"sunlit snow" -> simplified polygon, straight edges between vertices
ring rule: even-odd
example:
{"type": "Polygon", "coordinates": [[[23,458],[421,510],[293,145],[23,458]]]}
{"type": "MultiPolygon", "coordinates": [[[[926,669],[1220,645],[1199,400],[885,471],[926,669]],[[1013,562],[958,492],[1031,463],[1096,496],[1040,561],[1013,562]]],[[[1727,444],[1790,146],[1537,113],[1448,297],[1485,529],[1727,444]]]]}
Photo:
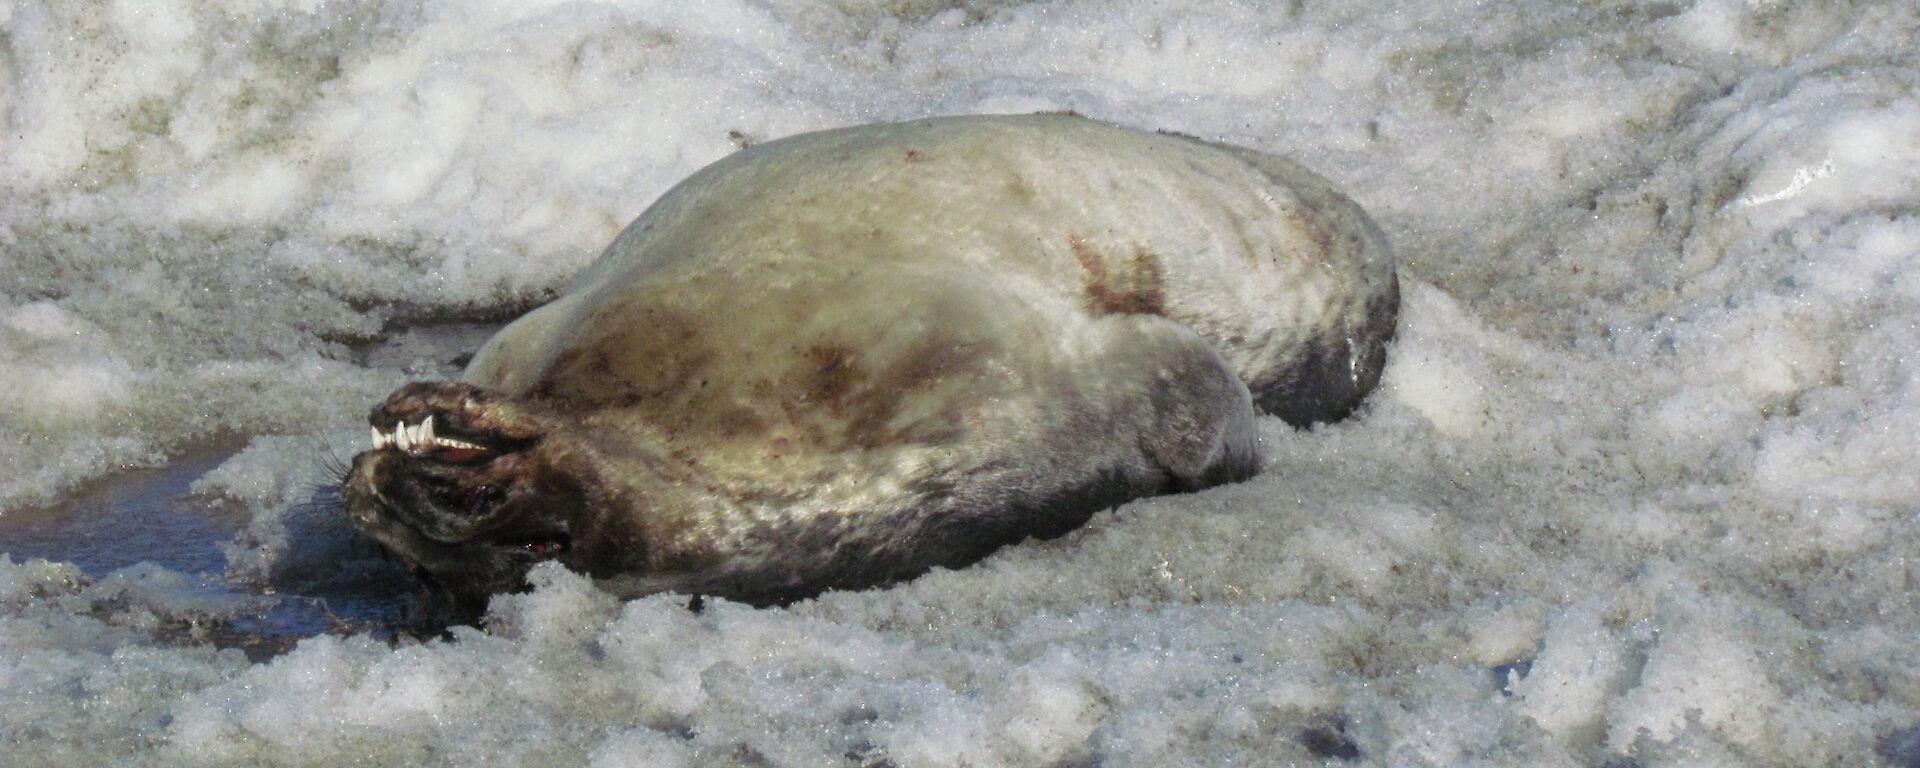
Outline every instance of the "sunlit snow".
{"type": "MultiPolygon", "coordinates": [[[[0,763],[10,766],[134,765],[1049,766],[1920,766],[1920,7],[1909,1],[1249,0],[602,0],[12,0],[0,12],[0,467],[0,562],[0,763]],[[1267,471],[1249,483],[1131,503],[1060,540],[1014,546],[969,569],[770,610],[664,596],[623,604],[559,568],[537,570],[538,590],[497,600],[487,630],[398,645],[307,597],[398,577],[310,501],[311,487],[367,440],[366,409],[404,380],[446,376],[494,325],[548,298],[668,185],[740,146],[807,130],[943,114],[1062,110],[1289,154],[1332,179],[1375,215],[1401,256],[1406,310],[1382,389],[1355,420],[1305,433],[1266,420],[1267,471]],[[33,531],[128,530],[70,502],[169,462],[220,538],[163,566],[52,551],[33,531]],[[288,610],[318,634],[281,653],[241,650],[288,610]]],[[[191,531],[163,526],[120,546],[156,553],[191,531]]]]}

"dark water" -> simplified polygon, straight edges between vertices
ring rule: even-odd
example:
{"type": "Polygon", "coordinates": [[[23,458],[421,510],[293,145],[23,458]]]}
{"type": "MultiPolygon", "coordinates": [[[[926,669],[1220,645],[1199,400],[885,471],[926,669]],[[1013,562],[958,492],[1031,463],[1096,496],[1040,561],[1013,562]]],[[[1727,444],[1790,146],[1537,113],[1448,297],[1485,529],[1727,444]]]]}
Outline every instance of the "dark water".
{"type": "MultiPolygon", "coordinates": [[[[223,545],[233,540],[249,522],[248,514],[190,494],[191,484],[245,447],[246,439],[238,437],[189,449],[161,468],[124,471],[79,490],[70,500],[48,508],[0,511],[0,550],[17,563],[37,558],[74,564],[93,580],[143,562],[196,577],[196,589],[209,596],[242,596],[254,608],[215,617],[194,617],[198,626],[215,625],[214,643],[243,648],[255,659],[268,658],[315,634],[365,632],[388,638],[438,635],[453,619],[450,608],[399,567],[383,560],[375,546],[348,530],[335,509],[321,503],[286,515],[292,550],[281,554],[266,582],[230,580],[223,545]]],[[[505,316],[482,319],[418,319],[386,329],[380,338],[355,346],[356,363],[393,371],[411,379],[455,378],[468,357],[503,324],[505,316]]]]}
{"type": "MultiPolygon", "coordinates": [[[[368,633],[387,638],[435,634],[447,624],[432,603],[421,601],[419,585],[396,567],[372,572],[362,563],[351,577],[291,579],[286,583],[238,583],[226,577],[227,561],[221,545],[233,540],[247,522],[245,514],[189,494],[193,482],[228,459],[245,444],[238,440],[189,450],[162,468],[125,471],[85,488],[67,502],[49,508],[15,510],[0,514],[0,550],[17,563],[37,558],[77,565],[89,578],[98,579],[123,568],[147,563],[192,576],[194,594],[211,597],[243,597],[245,608],[213,616],[194,616],[198,632],[193,638],[156,636],[155,642],[205,642],[243,649],[254,661],[265,660],[292,648],[300,639],[320,634],[368,633]]],[[[369,543],[359,555],[375,551],[369,543]]]]}
{"type": "Polygon", "coordinates": [[[230,457],[244,444],[234,443],[196,448],[159,469],[130,470],[95,484],[67,503],[46,509],[10,511],[0,516],[0,551],[11,555],[15,563],[35,558],[74,563],[89,575],[97,577],[126,566],[148,561],[179,572],[217,577],[225,568],[225,559],[218,545],[232,538],[245,521],[187,494],[192,482],[230,457]]]}

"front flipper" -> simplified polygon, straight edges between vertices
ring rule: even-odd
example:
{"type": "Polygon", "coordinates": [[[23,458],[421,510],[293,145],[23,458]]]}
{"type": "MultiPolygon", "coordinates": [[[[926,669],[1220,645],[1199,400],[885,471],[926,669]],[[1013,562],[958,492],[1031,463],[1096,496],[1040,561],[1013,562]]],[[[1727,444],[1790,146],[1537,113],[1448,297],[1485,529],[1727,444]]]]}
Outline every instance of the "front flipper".
{"type": "Polygon", "coordinates": [[[1145,393],[1139,438],[1140,451],[1169,477],[1167,491],[1186,492],[1246,479],[1258,472],[1260,460],[1250,393],[1207,340],[1185,326],[1162,317],[1141,314],[1102,318],[1108,329],[1111,375],[1127,377],[1145,393]]]}

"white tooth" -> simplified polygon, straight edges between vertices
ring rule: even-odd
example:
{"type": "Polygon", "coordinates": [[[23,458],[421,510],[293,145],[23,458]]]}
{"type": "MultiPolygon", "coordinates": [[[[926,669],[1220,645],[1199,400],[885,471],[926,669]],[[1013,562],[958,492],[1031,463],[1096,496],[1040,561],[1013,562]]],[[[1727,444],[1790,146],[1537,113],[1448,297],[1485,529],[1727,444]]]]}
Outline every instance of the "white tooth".
{"type": "Polygon", "coordinates": [[[434,426],[434,421],[432,416],[427,416],[422,424],[422,440],[425,445],[432,446],[437,444],[434,426]]]}
{"type": "Polygon", "coordinates": [[[371,441],[373,449],[377,450],[382,448],[382,436],[377,427],[370,427],[371,435],[371,441]]]}
{"type": "Polygon", "coordinates": [[[395,435],[395,440],[398,448],[404,451],[409,450],[413,447],[413,430],[403,422],[396,428],[395,435]]]}

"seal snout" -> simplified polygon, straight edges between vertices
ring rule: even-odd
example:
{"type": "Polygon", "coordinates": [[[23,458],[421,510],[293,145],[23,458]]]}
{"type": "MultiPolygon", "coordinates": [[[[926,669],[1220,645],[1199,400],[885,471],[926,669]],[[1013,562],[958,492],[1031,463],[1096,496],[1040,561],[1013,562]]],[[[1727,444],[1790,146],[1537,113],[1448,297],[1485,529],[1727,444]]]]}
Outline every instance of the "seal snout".
{"type": "Polygon", "coordinates": [[[574,549],[575,530],[567,515],[554,513],[580,505],[561,472],[554,471],[541,447],[552,418],[538,405],[459,382],[412,382],[398,389],[369,413],[371,448],[356,457],[346,488],[350,517],[360,528],[404,559],[417,563],[459,561],[459,568],[521,568],[535,561],[558,557],[574,549]]]}

